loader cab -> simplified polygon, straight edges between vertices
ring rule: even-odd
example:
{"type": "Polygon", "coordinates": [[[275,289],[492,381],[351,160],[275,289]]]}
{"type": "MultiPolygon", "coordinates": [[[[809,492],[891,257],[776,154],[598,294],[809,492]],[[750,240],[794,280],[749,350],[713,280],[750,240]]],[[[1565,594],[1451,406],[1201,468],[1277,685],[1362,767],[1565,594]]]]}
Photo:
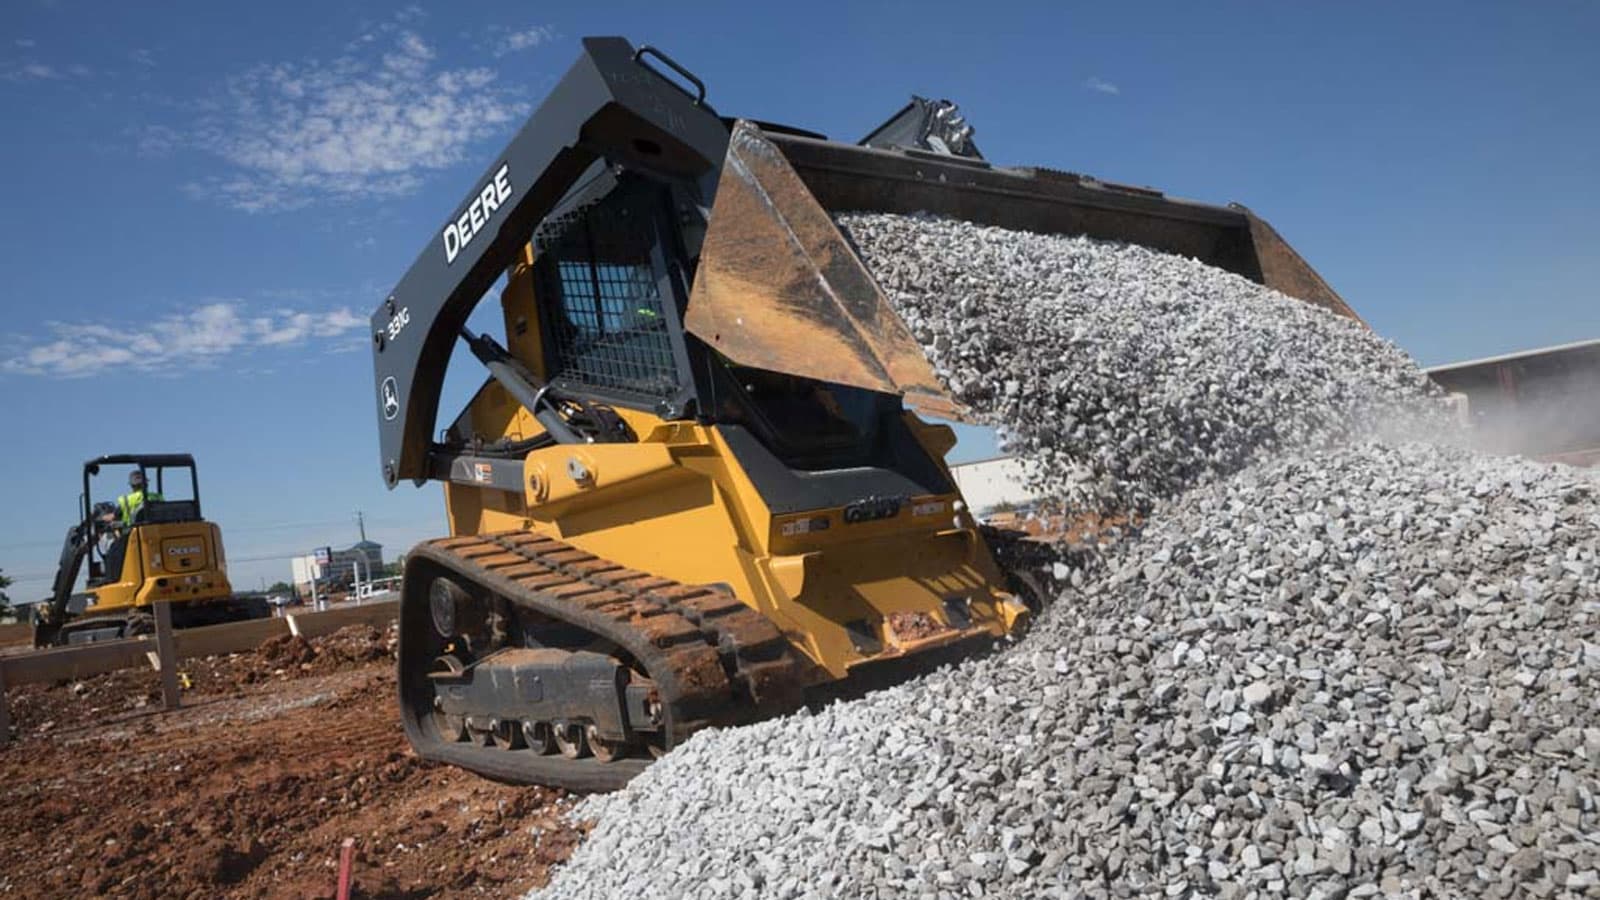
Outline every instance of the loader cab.
{"type": "Polygon", "coordinates": [[[813,490],[825,472],[851,471],[839,496],[948,493],[954,487],[909,431],[899,395],[738,364],[683,327],[705,224],[690,187],[680,179],[657,180],[648,173],[598,165],[537,229],[532,239],[534,292],[538,299],[544,368],[552,388],[564,395],[720,426],[734,434],[734,446],[767,494],[785,493],[786,473],[804,473],[813,490]],[[864,485],[873,470],[887,476],[864,485]]]}
{"type": "Polygon", "coordinates": [[[196,468],[193,459],[185,454],[123,455],[102,457],[85,463],[82,471],[83,486],[80,498],[80,521],[93,539],[88,558],[87,586],[91,589],[134,579],[124,578],[130,542],[138,531],[149,525],[192,523],[202,521],[196,468]],[[144,475],[144,502],[136,508],[130,522],[124,522],[118,499],[131,494],[130,477],[135,471],[144,475]]]}

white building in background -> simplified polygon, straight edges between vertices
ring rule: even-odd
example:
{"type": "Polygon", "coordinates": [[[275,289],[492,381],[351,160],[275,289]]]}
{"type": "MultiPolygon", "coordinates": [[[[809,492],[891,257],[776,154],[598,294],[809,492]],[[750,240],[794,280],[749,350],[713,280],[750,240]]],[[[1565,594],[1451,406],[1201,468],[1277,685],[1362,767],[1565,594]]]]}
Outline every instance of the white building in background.
{"type": "Polygon", "coordinates": [[[382,545],[376,542],[363,540],[347,548],[309,554],[291,559],[295,589],[304,597],[311,595],[311,584],[313,580],[323,585],[348,585],[355,581],[358,574],[363,583],[372,581],[380,576],[383,568],[382,545]]]}
{"type": "Polygon", "coordinates": [[[358,574],[363,581],[370,580],[378,575],[383,566],[382,545],[372,541],[361,541],[347,548],[333,551],[330,565],[326,567],[325,574],[337,581],[351,581],[358,574]],[[358,561],[360,568],[359,574],[355,571],[358,561]]]}
{"type": "Polygon", "coordinates": [[[320,579],[320,570],[314,556],[309,555],[295,557],[291,559],[292,575],[292,581],[296,594],[303,598],[309,598],[312,594],[312,583],[320,579]]]}
{"type": "Polygon", "coordinates": [[[1038,495],[1025,487],[1024,466],[1020,460],[1010,457],[1000,457],[951,466],[951,472],[968,506],[975,515],[982,516],[1002,506],[1025,506],[1038,499],[1038,495]]]}

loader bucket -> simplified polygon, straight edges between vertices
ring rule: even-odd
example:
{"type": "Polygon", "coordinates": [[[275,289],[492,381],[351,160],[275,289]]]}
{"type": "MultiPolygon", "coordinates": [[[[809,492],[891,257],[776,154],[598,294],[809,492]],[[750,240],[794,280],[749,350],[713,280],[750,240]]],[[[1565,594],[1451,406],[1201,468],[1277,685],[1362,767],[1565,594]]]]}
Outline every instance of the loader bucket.
{"type": "Polygon", "coordinates": [[[757,126],[741,120],[732,131],[686,317],[686,328],[739,364],[905,396],[908,403],[933,415],[964,417],[939,382],[923,352],[839,229],[780,151],[757,126]]]}
{"type": "Polygon", "coordinates": [[[1242,206],[1213,206],[1057,170],[995,167],[981,160],[909,150],[883,150],[764,130],[742,120],[732,131],[686,317],[687,328],[732,360],[743,365],[903,395],[910,406],[939,417],[965,419],[967,414],[940,384],[922,350],[831,217],[840,212],[928,213],[1011,229],[1122,241],[1197,259],[1360,322],[1352,309],[1267,223],[1242,206]]]}

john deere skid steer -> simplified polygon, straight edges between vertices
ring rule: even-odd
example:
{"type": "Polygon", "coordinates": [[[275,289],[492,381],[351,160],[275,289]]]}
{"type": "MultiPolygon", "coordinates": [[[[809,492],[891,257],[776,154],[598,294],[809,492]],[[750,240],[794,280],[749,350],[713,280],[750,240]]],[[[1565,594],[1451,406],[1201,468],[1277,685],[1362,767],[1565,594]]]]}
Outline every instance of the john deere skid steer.
{"type": "Polygon", "coordinates": [[[372,320],[376,404],[384,481],[443,482],[450,533],[409,553],[402,590],[399,678],[403,723],[416,751],[500,778],[598,790],[617,787],[698,729],[792,712],[814,687],[851,681],[885,664],[984,645],[1019,628],[1029,613],[996,563],[943,463],[953,431],[918,416],[964,417],[830,215],[839,211],[929,212],[1014,228],[1122,239],[1196,257],[1350,316],[1342,301],[1267,225],[1244,209],[1207,206],[1046,169],[998,169],[979,157],[969,130],[950,105],[917,100],[860,145],[714,112],[698,79],[658,51],[597,37],[438,231],[372,320]],[[435,432],[446,363],[462,341],[489,376],[465,409],[435,432]],[[502,275],[503,341],[467,330],[468,315],[502,275]]]}

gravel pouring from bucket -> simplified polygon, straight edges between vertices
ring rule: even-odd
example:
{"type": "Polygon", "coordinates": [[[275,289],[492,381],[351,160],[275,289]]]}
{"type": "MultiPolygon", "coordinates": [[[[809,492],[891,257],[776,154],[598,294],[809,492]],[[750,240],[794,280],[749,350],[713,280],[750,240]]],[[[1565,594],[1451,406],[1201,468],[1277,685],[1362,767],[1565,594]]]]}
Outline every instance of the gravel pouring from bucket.
{"type": "Polygon", "coordinates": [[[1166,196],[1161,192],[1048,169],[995,167],[981,159],[902,148],[886,150],[775,132],[741,119],[731,133],[685,322],[687,329],[739,364],[904,396],[910,406],[936,416],[970,421],[975,417],[947,392],[866,264],[831,218],[839,212],[922,213],[1015,230],[1120,241],[1193,258],[1358,322],[1360,317],[1268,223],[1240,205],[1214,206],[1166,196]]]}

